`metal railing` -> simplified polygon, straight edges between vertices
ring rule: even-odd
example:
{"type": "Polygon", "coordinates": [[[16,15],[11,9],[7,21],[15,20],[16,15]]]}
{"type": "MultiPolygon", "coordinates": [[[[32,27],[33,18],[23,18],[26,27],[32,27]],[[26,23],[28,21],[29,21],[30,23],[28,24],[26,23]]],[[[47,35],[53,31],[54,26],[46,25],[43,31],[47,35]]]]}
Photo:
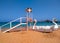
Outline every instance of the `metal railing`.
{"type": "Polygon", "coordinates": [[[23,24],[27,24],[26,23],[22,23],[22,19],[25,19],[27,17],[21,17],[19,18],[18,18],[12,21],[5,24],[1,26],[0,27],[0,32],[3,32],[4,33],[11,30],[12,29],[13,29],[23,24]],[[18,24],[14,26],[12,26],[12,23],[18,21],[19,19],[19,24],[18,24]],[[5,26],[9,24],[9,29],[3,29],[1,28],[5,26]]]}

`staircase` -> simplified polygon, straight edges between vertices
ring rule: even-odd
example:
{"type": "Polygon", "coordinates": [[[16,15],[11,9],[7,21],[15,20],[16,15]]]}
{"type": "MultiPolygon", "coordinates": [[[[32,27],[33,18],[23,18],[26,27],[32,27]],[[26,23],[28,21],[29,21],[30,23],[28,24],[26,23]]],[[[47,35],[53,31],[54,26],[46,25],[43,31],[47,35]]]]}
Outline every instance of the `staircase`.
{"type": "Polygon", "coordinates": [[[22,19],[26,19],[26,17],[21,17],[19,18],[18,18],[12,21],[1,26],[0,27],[0,32],[2,32],[2,27],[7,26],[9,23],[9,29],[5,29],[3,32],[3,33],[7,33],[6,32],[11,30],[21,25],[26,24],[28,23],[22,23],[22,19]],[[19,19],[19,24],[16,25],[12,27],[12,23],[18,21],[19,19]]]}

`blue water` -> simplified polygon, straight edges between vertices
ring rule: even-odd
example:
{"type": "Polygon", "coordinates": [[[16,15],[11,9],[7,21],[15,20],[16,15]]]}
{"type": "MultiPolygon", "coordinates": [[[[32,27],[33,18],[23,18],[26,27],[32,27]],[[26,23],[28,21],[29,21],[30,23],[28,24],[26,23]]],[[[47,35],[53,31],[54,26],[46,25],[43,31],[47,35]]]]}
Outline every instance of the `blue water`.
{"type": "MultiPolygon", "coordinates": [[[[55,25],[53,23],[49,22],[37,22],[36,25],[39,26],[45,26],[50,25],[48,26],[53,25],[55,25]]],[[[12,25],[12,27],[20,23],[18,22],[13,22],[12,25]]],[[[1,26],[7,23],[8,22],[0,22],[0,26],[1,26]]],[[[10,24],[7,25],[3,27],[8,28],[10,27],[10,24]]],[[[35,23],[31,23],[32,27],[34,24],[35,23]]],[[[26,26],[26,24],[24,25],[20,25],[24,27],[25,26],[26,26]]],[[[30,26],[30,23],[28,23],[28,26],[30,26]]],[[[56,24],[60,25],[60,21],[59,23],[56,24]]]]}

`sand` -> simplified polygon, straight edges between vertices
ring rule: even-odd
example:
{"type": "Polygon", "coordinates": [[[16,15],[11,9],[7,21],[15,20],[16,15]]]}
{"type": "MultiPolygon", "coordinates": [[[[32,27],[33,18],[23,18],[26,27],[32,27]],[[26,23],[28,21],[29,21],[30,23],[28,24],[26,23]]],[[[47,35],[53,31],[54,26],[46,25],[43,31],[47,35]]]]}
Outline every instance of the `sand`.
{"type": "Polygon", "coordinates": [[[0,33],[0,43],[60,43],[60,30],[55,31],[51,33],[45,33],[34,31],[29,30],[27,31],[22,31],[16,32],[4,33],[0,33]]]}

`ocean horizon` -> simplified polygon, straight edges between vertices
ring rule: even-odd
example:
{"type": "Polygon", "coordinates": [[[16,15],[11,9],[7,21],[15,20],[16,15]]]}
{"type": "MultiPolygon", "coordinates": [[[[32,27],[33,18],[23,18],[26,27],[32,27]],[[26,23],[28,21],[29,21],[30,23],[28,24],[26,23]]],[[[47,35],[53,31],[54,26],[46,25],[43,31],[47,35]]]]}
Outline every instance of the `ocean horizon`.
{"type": "MultiPolygon", "coordinates": [[[[38,22],[37,21],[36,26],[48,26],[55,25],[51,22],[38,22]]],[[[12,27],[20,23],[21,22],[13,22],[12,25],[12,27]]],[[[5,24],[10,22],[0,22],[0,26],[1,26],[5,24]]],[[[31,27],[32,26],[34,25],[34,22],[30,23],[30,21],[28,24],[29,27],[31,23],[31,27]]],[[[9,27],[11,25],[9,24],[7,25],[6,26],[7,27],[9,27]]],[[[60,22],[57,22],[58,25],[60,25],[60,22]]],[[[26,24],[25,24],[21,26],[26,26],[26,24]]],[[[25,23],[24,21],[23,23],[25,23]]],[[[4,27],[5,27],[5,26],[4,26],[4,27]]]]}

